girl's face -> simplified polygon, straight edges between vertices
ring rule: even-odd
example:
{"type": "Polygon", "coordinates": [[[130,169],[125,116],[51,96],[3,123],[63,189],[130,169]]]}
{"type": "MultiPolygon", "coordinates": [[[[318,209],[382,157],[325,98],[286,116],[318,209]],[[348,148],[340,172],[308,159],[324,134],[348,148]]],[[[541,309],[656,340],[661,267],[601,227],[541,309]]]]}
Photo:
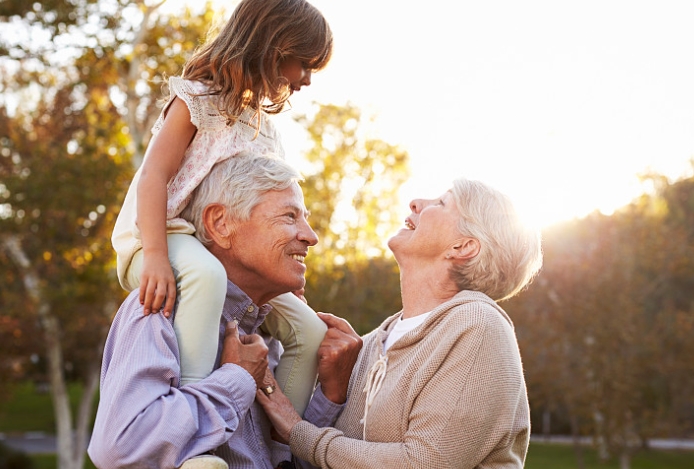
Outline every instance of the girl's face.
{"type": "Polygon", "coordinates": [[[301,60],[294,57],[288,57],[280,62],[279,69],[281,75],[289,81],[289,86],[292,93],[300,90],[302,86],[310,86],[311,82],[311,70],[305,67],[301,60]]]}

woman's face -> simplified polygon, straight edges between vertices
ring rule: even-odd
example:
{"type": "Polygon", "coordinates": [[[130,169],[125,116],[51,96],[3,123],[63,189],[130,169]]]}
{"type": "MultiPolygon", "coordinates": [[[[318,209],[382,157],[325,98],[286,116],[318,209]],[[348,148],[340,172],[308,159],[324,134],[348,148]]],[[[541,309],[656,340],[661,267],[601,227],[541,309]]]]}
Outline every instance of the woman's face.
{"type": "Polygon", "coordinates": [[[425,260],[434,260],[445,256],[452,246],[461,239],[462,235],[458,229],[457,224],[460,216],[450,189],[440,197],[435,199],[415,199],[410,204],[411,213],[405,220],[405,227],[389,240],[388,245],[399,261],[412,257],[421,258],[425,260]]]}

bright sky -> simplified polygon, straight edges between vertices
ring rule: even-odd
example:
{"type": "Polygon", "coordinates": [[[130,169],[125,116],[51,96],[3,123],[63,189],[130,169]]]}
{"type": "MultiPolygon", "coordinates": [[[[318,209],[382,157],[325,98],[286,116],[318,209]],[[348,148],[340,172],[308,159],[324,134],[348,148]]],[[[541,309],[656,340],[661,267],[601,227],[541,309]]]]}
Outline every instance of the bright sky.
{"type": "Polygon", "coordinates": [[[313,76],[313,85],[294,96],[293,111],[276,117],[289,158],[303,148],[305,141],[291,119],[291,112],[306,112],[312,101],[340,104],[351,102],[377,118],[372,135],[405,148],[411,156],[412,179],[400,191],[405,215],[409,199],[418,196],[434,197],[448,189],[453,178],[461,176],[486,181],[511,196],[528,219],[541,226],[587,214],[598,208],[608,214],[644,191],[637,175],[652,170],[674,178],[692,175],[690,160],[694,155],[694,4],[689,0],[570,0],[479,1],[311,0],[329,20],[335,36],[334,58],[327,69],[313,76]]]}

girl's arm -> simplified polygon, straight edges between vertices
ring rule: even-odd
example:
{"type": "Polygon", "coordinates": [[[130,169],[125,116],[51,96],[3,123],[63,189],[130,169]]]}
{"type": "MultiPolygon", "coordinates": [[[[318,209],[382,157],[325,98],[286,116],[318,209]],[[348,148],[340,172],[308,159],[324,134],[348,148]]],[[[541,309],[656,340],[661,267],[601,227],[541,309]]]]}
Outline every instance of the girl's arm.
{"type": "Polygon", "coordinates": [[[180,166],[186,149],[195,135],[196,128],[191,122],[190,113],[185,103],[179,99],[174,99],[169,108],[162,127],[150,143],[145,156],[137,189],[137,222],[141,235],[143,254],[143,264],[140,283],[140,301],[144,306],[145,315],[157,311],[164,305],[164,316],[169,316],[172,311],[176,295],[176,287],[175,278],[169,261],[166,228],[167,194],[167,184],[175,174],[180,166]]]}

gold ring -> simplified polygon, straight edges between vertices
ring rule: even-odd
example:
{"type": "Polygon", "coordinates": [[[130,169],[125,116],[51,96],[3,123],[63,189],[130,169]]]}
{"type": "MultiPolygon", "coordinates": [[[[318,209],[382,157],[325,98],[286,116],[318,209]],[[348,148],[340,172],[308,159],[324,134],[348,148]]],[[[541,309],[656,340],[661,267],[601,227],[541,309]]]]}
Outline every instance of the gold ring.
{"type": "Polygon", "coordinates": [[[272,385],[267,385],[262,388],[262,391],[268,396],[275,392],[276,386],[272,385]]]}

